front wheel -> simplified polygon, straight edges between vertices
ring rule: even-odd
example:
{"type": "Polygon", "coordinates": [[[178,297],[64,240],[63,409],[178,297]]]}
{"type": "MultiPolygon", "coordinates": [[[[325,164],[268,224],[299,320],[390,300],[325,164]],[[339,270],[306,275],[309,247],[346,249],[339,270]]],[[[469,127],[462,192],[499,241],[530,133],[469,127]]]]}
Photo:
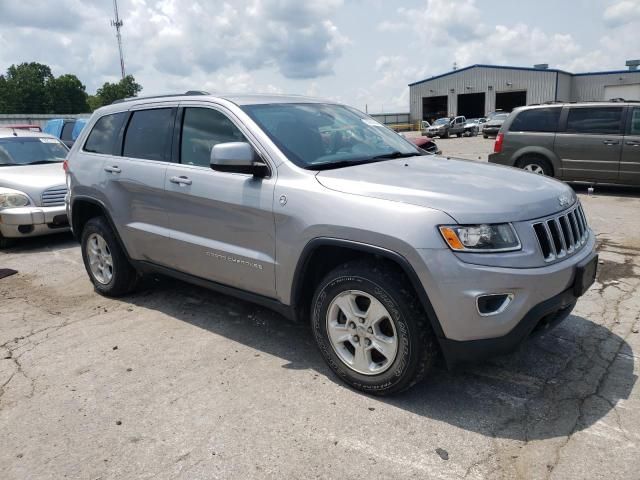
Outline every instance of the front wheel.
{"type": "Polygon", "coordinates": [[[409,388],[422,379],[434,363],[438,350],[435,338],[425,314],[411,289],[400,275],[380,268],[369,262],[350,262],[339,267],[326,276],[319,286],[314,296],[311,321],[315,339],[325,360],[336,375],[356,389],[378,395],[394,394],[409,388]]]}

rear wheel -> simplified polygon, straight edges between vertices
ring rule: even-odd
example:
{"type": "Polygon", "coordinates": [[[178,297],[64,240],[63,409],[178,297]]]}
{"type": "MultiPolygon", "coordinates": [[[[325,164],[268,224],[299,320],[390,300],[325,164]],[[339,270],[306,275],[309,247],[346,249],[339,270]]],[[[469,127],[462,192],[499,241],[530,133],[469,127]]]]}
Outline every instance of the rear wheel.
{"type": "Polygon", "coordinates": [[[487,134],[483,134],[483,138],[486,139],[488,139],[488,135],[487,134]]]}
{"type": "Polygon", "coordinates": [[[553,169],[550,163],[544,158],[538,157],[529,156],[523,158],[518,161],[518,166],[523,169],[532,173],[542,175],[549,176],[553,176],[553,169]]]}
{"type": "Polygon", "coordinates": [[[458,133],[456,134],[458,138],[461,138],[462,137],[462,133],[458,133]]]}
{"type": "Polygon", "coordinates": [[[86,270],[96,290],[102,295],[115,297],[127,294],[134,290],[138,279],[138,274],[129,262],[112,229],[104,217],[94,217],[88,221],[83,230],[81,238],[82,255],[86,270]]]}
{"type": "Polygon", "coordinates": [[[314,296],[311,321],[314,336],[324,358],[332,370],[344,381],[356,389],[378,395],[394,394],[409,388],[422,379],[432,366],[438,351],[435,339],[427,319],[414,294],[401,275],[382,269],[369,262],[350,262],[339,267],[327,275],[320,284],[314,296]]]}

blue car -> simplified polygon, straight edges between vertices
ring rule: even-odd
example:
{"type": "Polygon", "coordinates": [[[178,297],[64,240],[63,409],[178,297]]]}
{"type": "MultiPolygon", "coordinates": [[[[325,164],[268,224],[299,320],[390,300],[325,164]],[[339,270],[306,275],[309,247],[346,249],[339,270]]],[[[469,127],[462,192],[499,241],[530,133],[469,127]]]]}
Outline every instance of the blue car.
{"type": "Polygon", "coordinates": [[[73,144],[86,124],[87,119],[54,119],[47,121],[43,128],[43,132],[54,136],[60,139],[69,149],[73,144]]]}

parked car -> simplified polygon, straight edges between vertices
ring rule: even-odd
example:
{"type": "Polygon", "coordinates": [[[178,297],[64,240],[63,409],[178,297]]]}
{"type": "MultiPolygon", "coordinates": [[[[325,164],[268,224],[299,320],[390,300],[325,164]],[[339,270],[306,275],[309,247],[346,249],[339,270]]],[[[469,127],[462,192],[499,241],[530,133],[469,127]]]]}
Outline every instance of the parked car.
{"type": "Polygon", "coordinates": [[[500,114],[493,115],[484,125],[482,130],[483,136],[485,139],[491,136],[496,136],[500,130],[501,127],[505,121],[509,117],[509,113],[498,113],[500,114]]]}
{"type": "Polygon", "coordinates": [[[467,119],[464,126],[464,130],[463,135],[466,136],[477,136],[480,130],[480,119],[476,118],[471,119],[467,119]]]}
{"type": "MultiPolygon", "coordinates": [[[[78,119],[53,119],[46,122],[43,130],[44,132],[60,139],[64,144],[70,148],[72,146],[79,133],[78,130],[74,138],[74,132],[78,119]]],[[[85,124],[81,123],[82,127],[85,124]]]]}
{"type": "Polygon", "coordinates": [[[441,152],[437,145],[435,141],[429,137],[421,136],[416,136],[412,137],[409,137],[408,140],[421,149],[429,153],[434,154],[441,154],[441,152]]]}
{"type": "Polygon", "coordinates": [[[86,124],[88,119],[82,118],[78,119],[77,119],[74,125],[71,136],[71,140],[74,142],[76,141],[83,128],[84,128],[86,124]]]}
{"type": "Polygon", "coordinates": [[[640,102],[591,102],[523,107],[515,110],[505,123],[495,142],[494,153],[489,156],[489,162],[519,167],[534,173],[555,177],[567,181],[579,181],[595,183],[611,183],[640,185],[640,102]]]}
{"type": "Polygon", "coordinates": [[[427,375],[440,353],[449,366],[514,349],[534,328],[553,325],[569,315],[577,300],[594,281],[597,258],[594,239],[574,190],[557,180],[501,166],[429,156],[397,134],[349,106],[296,96],[232,95],[185,95],[131,99],[97,110],[69,154],[67,163],[68,211],[74,233],[79,237],[86,271],[97,292],[111,297],[131,293],[142,273],[159,272],[259,303],[296,320],[309,321],[321,354],[337,376],[355,388],[378,395],[392,394],[408,388],[427,375]],[[553,237],[545,225],[570,225],[572,230],[554,230],[553,237]],[[323,141],[323,132],[335,132],[331,142],[323,141]]]}
{"type": "Polygon", "coordinates": [[[67,191],[62,163],[68,152],[67,147],[53,136],[37,132],[0,128],[0,248],[6,248],[18,238],[35,236],[68,230],[68,225],[64,199],[67,191]]]}
{"type": "Polygon", "coordinates": [[[492,119],[495,116],[501,114],[510,113],[508,112],[503,111],[505,110],[498,109],[497,110],[490,112],[485,115],[485,119],[488,121],[492,119]]]}
{"type": "Polygon", "coordinates": [[[432,137],[438,136],[441,138],[447,138],[451,135],[456,135],[460,138],[464,131],[464,126],[467,119],[463,116],[459,116],[451,118],[444,117],[436,120],[432,125],[422,132],[422,135],[432,137]]]}
{"type": "Polygon", "coordinates": [[[32,124],[8,124],[4,125],[0,125],[0,128],[9,129],[26,130],[36,132],[40,132],[42,131],[40,126],[32,124]]]}

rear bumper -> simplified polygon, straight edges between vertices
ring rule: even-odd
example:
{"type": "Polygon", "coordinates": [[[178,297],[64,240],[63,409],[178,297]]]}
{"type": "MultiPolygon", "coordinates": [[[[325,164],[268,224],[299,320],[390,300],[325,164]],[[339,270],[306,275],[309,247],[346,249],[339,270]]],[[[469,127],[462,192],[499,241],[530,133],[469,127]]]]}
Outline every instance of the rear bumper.
{"type": "Polygon", "coordinates": [[[54,207],[24,207],[7,209],[0,211],[0,233],[6,238],[15,238],[35,236],[69,230],[65,205],[54,207]]]}
{"type": "Polygon", "coordinates": [[[488,157],[488,162],[491,163],[509,166],[513,166],[511,160],[511,158],[506,155],[502,153],[491,153],[488,157]]]}
{"type": "Polygon", "coordinates": [[[554,327],[568,317],[576,303],[577,299],[574,295],[573,288],[569,288],[561,293],[533,307],[509,333],[500,337],[466,341],[458,341],[447,339],[440,339],[440,344],[449,369],[460,363],[466,363],[512,352],[535,330],[546,330],[554,327]]]}

